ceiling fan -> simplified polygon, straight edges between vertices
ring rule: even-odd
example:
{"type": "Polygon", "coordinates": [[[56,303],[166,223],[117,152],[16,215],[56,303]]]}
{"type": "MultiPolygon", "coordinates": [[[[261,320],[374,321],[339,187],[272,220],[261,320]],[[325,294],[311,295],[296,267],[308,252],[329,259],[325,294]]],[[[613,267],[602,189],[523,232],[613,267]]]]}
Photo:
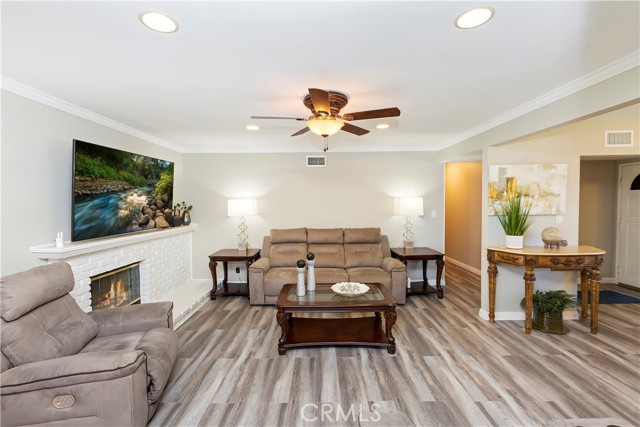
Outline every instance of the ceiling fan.
{"type": "Polygon", "coordinates": [[[369,130],[347,123],[349,121],[394,117],[400,116],[400,111],[397,107],[342,114],[339,112],[348,104],[349,97],[344,93],[336,91],[327,91],[315,88],[310,88],[308,93],[303,100],[304,105],[313,113],[307,118],[263,116],[251,116],[252,119],[277,119],[294,120],[306,122],[307,126],[291,135],[292,136],[302,135],[310,130],[315,133],[325,138],[325,144],[324,151],[328,150],[327,141],[327,137],[335,134],[340,130],[360,136],[369,133],[369,130]]]}

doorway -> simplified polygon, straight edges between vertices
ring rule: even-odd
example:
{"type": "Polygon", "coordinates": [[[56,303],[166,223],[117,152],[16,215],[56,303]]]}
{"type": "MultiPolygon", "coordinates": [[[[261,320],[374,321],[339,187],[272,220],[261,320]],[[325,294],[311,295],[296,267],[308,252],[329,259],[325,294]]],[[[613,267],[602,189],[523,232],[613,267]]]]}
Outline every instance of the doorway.
{"type": "Polygon", "coordinates": [[[640,162],[619,165],[618,211],[617,244],[617,270],[619,283],[640,290],[640,192],[640,162]]]}

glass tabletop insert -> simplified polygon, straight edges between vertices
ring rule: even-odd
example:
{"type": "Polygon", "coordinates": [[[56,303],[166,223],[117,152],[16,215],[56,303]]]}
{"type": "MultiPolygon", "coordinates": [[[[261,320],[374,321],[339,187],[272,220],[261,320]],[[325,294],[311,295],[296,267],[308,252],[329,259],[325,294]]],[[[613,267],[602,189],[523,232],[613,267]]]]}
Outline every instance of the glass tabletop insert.
{"type": "Polygon", "coordinates": [[[355,302],[378,301],[383,301],[385,298],[382,292],[375,286],[368,285],[369,287],[368,291],[364,294],[354,297],[347,297],[339,295],[332,291],[330,285],[317,285],[315,293],[307,291],[305,296],[298,297],[296,294],[296,286],[291,286],[287,296],[287,301],[294,302],[296,301],[301,302],[355,302]]]}

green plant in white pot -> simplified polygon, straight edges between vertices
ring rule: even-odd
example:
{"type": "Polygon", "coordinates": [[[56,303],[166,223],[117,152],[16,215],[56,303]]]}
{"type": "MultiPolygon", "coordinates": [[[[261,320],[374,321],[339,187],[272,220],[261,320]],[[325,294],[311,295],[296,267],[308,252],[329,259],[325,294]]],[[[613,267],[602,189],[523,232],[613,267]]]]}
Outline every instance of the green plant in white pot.
{"type": "Polygon", "coordinates": [[[520,249],[523,248],[523,238],[525,233],[531,224],[529,221],[529,214],[531,206],[523,200],[521,196],[515,196],[510,198],[506,203],[501,202],[496,214],[506,234],[506,248],[520,249]]]}

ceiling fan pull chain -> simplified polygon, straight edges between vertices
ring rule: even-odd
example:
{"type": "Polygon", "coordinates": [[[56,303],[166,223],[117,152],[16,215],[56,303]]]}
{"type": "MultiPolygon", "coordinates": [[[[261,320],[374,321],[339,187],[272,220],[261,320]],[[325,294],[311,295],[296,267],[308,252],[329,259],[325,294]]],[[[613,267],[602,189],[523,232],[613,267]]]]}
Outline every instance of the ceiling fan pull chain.
{"type": "Polygon", "coordinates": [[[324,147],[323,151],[326,152],[328,151],[328,137],[326,136],[323,137],[324,141],[324,147]]]}

